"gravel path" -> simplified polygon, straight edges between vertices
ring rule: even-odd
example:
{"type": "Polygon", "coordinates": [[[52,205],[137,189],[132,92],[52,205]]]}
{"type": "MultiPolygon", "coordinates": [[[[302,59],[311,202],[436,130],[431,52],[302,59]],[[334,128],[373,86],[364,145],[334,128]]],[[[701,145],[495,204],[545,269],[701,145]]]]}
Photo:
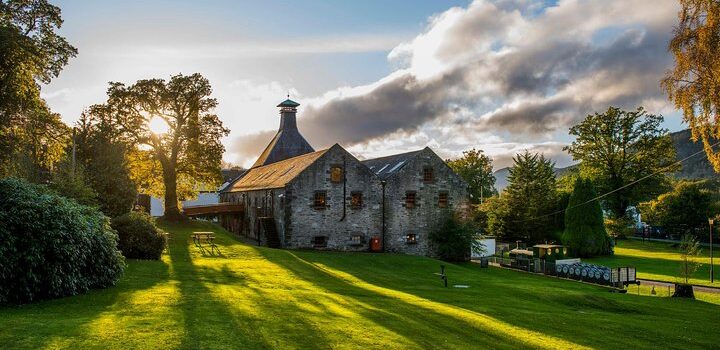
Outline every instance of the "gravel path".
{"type": "MultiPolygon", "coordinates": [[[[640,283],[644,285],[653,285],[662,287],[666,288],[669,286],[674,287],[674,283],[659,281],[639,279],[640,283]]],[[[696,291],[711,293],[720,294],[720,287],[710,287],[694,285],[693,288],[696,291]]]]}

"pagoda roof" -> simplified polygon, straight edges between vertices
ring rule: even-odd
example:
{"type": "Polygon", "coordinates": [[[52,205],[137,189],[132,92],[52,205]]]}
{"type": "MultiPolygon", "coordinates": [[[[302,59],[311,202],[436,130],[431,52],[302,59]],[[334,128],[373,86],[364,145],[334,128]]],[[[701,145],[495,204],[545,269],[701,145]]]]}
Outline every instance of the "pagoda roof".
{"type": "Polygon", "coordinates": [[[284,101],[277,105],[277,107],[290,107],[294,108],[299,106],[300,104],[296,102],[289,99],[284,100],[284,101]]]}

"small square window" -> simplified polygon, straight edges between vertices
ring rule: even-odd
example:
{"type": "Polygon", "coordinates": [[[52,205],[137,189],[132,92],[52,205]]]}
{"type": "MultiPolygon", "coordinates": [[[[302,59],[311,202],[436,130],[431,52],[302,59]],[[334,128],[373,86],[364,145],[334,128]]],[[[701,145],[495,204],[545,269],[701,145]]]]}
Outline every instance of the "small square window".
{"type": "Polygon", "coordinates": [[[362,196],[362,192],[354,192],[352,193],[351,194],[351,208],[354,209],[358,209],[362,208],[363,200],[362,196]]]}
{"type": "Polygon", "coordinates": [[[417,242],[417,235],[415,234],[407,234],[406,237],[406,243],[409,244],[416,244],[417,242]]]}
{"type": "Polygon", "coordinates": [[[438,207],[443,208],[449,207],[448,206],[448,193],[446,192],[439,192],[438,197],[438,207]]]}
{"type": "Polygon", "coordinates": [[[423,170],[423,182],[428,183],[429,183],[434,181],[434,177],[433,168],[429,167],[425,167],[423,170]]]}
{"type": "Polygon", "coordinates": [[[351,237],[351,245],[362,245],[363,243],[362,236],[360,235],[354,235],[352,236],[351,237]]]}
{"type": "Polygon", "coordinates": [[[312,241],[314,249],[315,248],[323,248],[327,247],[327,237],[325,236],[315,236],[312,241]]]}
{"type": "Polygon", "coordinates": [[[332,166],[331,169],[331,182],[335,183],[339,183],[342,181],[343,177],[343,171],[342,167],[338,166],[332,166]]]}
{"type": "Polygon", "coordinates": [[[406,192],[405,202],[406,206],[406,208],[415,208],[416,204],[416,193],[414,192],[406,192]]]}
{"type": "Polygon", "coordinates": [[[325,209],[327,204],[326,199],[326,192],[324,191],[316,191],[314,195],[314,200],[313,207],[316,209],[325,209]]]}

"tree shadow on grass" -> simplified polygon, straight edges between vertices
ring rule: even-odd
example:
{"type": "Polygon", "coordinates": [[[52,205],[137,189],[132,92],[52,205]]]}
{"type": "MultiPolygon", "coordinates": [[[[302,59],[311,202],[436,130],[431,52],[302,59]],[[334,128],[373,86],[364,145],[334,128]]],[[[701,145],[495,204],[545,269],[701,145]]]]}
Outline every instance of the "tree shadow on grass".
{"type": "Polygon", "coordinates": [[[442,304],[449,305],[486,315],[502,322],[542,334],[551,335],[574,343],[597,347],[609,347],[606,334],[634,334],[630,337],[623,337],[625,342],[633,342],[645,347],[655,347],[659,339],[687,342],[681,337],[692,335],[696,347],[712,344],[714,340],[704,336],[702,328],[697,325],[696,320],[699,314],[706,319],[718,311],[718,305],[698,302],[677,301],[684,304],[679,308],[675,302],[660,303],[648,298],[607,293],[607,289],[514,271],[500,270],[482,270],[475,264],[455,265],[429,259],[418,258],[416,267],[430,274],[439,264],[445,264],[452,283],[468,283],[472,289],[438,288],[435,280],[423,285],[408,283],[412,281],[424,281],[413,271],[402,271],[406,275],[389,276],[387,272],[373,265],[371,256],[357,255],[355,265],[346,264],[345,258],[331,254],[307,253],[298,255],[309,263],[349,274],[363,283],[375,286],[383,286],[442,304]],[[680,325],[687,331],[667,336],[663,330],[675,329],[680,325]],[[483,277],[493,273],[493,278],[483,277]]]}
{"type": "MultiPolygon", "coordinates": [[[[358,286],[310,262],[290,251],[271,251],[262,249],[258,251],[269,260],[281,266],[306,281],[331,294],[340,296],[349,301],[349,307],[363,318],[402,337],[410,347],[433,348],[522,348],[533,347],[533,344],[526,343],[505,332],[502,326],[479,314],[471,314],[449,307],[437,310],[431,301],[414,298],[403,300],[401,296],[391,296],[358,286]],[[457,316],[452,313],[458,311],[457,316]]],[[[519,332],[523,329],[513,329],[519,332]]]]}
{"type": "Polygon", "coordinates": [[[244,271],[237,271],[232,268],[233,259],[240,259],[232,246],[238,243],[217,231],[218,237],[217,244],[233,258],[224,258],[219,261],[217,256],[204,256],[202,250],[191,243],[176,245],[170,249],[173,265],[173,274],[177,276],[182,301],[180,306],[184,318],[185,333],[180,347],[190,349],[232,348],[241,349],[262,349],[279,347],[276,337],[301,337],[294,340],[298,343],[311,338],[315,348],[330,348],[323,341],[322,332],[309,323],[298,322],[291,324],[283,320],[288,309],[286,301],[275,300],[266,294],[262,288],[252,285],[244,271]],[[266,322],[274,317],[280,320],[279,324],[291,328],[300,328],[302,332],[291,332],[284,334],[281,329],[268,328],[266,322]]]}

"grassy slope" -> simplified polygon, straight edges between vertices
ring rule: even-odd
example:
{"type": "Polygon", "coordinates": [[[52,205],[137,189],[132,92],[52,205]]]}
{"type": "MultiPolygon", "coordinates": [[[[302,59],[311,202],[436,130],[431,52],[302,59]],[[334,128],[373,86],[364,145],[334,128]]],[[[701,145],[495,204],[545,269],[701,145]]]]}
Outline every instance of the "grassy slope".
{"type": "Polygon", "coordinates": [[[320,348],[495,348],[569,348],[580,347],[617,348],[620,343],[633,348],[709,348],[720,343],[720,333],[707,331],[720,322],[720,305],[709,302],[608,293],[604,288],[501,269],[480,269],[475,264],[447,266],[450,283],[470,285],[468,289],[442,288],[437,275],[440,262],[427,258],[392,255],[274,250],[249,246],[234,240],[213,226],[195,228],[168,227],[173,234],[169,251],[162,262],[130,261],[126,274],[118,286],[84,295],[30,305],[0,309],[0,344],[2,348],[147,348],[227,348],[250,349],[268,348],[299,349],[320,348]],[[206,256],[188,241],[188,232],[199,229],[218,231],[222,257],[206,256]]]}
{"type": "MultiPolygon", "coordinates": [[[[615,249],[615,256],[586,259],[587,261],[611,267],[628,266],[633,266],[637,268],[639,278],[643,278],[671,282],[675,282],[680,270],[681,257],[677,247],[673,247],[670,243],[654,242],[644,242],[636,240],[619,240],[615,249]]],[[[720,273],[719,256],[715,257],[715,274],[716,279],[714,284],[710,283],[710,268],[709,247],[703,247],[701,254],[697,259],[703,264],[690,281],[694,284],[720,287],[720,273]]]]}

